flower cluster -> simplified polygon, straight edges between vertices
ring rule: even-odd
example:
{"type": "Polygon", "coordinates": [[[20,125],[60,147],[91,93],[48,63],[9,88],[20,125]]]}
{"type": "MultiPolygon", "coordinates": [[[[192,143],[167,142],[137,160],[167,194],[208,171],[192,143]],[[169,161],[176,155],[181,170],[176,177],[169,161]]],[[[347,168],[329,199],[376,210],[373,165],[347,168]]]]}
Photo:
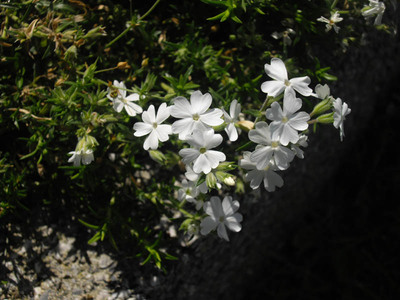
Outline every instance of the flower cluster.
{"type": "MultiPolygon", "coordinates": [[[[239,101],[235,98],[230,104],[229,113],[223,108],[212,108],[212,94],[193,91],[188,99],[181,96],[173,98],[170,107],[164,102],[157,108],[152,104],[145,110],[137,102],[142,99],[136,92],[127,96],[127,88],[123,82],[114,81],[108,89],[107,97],[111,100],[114,110],[120,114],[124,108],[128,116],[138,118],[141,113],[141,120],[133,123],[134,137],[144,137],[143,148],[151,153],[158,149],[161,143],[166,143],[173,135],[183,147],[177,151],[186,170],[177,192],[177,198],[183,206],[187,202],[193,205],[197,213],[189,222],[187,228],[196,228],[203,236],[216,229],[219,237],[229,241],[226,228],[236,232],[241,230],[242,215],[238,213],[239,202],[225,194],[222,203],[219,197],[212,195],[208,201],[207,196],[212,190],[216,190],[221,194],[236,184],[235,177],[231,172],[236,169],[235,165],[227,160],[228,153],[223,153],[224,146],[237,141],[242,131],[241,127],[248,132],[248,138],[254,146],[254,151],[244,151],[238,163],[246,181],[252,189],[258,189],[262,182],[264,187],[269,193],[284,185],[279,171],[287,170],[295,157],[304,158],[303,148],[308,146],[308,128],[310,124],[329,123],[340,130],[340,140],[344,138],[344,120],[350,112],[348,105],[339,98],[333,98],[327,85],[317,85],[314,92],[309,86],[311,82],[309,76],[289,78],[285,64],[280,58],[272,58],[270,64],[265,64],[264,68],[267,75],[272,79],[261,84],[261,91],[267,94],[262,110],[265,119],[252,121],[244,119],[239,101]],[[301,98],[310,96],[319,100],[310,114],[302,110],[303,102],[301,98]],[[175,118],[172,123],[168,124],[169,117],[175,118]],[[228,141],[224,142],[225,134],[228,141]]],[[[93,150],[97,142],[89,134],[85,134],[79,141],[69,160],[76,166],[90,164],[94,159],[93,150]]]]}

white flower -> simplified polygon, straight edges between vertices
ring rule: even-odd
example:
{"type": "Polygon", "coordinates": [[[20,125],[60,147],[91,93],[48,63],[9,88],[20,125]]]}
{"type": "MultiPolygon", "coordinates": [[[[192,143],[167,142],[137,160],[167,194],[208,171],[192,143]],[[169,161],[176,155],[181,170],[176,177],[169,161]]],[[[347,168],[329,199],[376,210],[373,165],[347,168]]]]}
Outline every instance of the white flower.
{"type": "Polygon", "coordinates": [[[369,2],[369,6],[365,6],[362,10],[362,14],[366,19],[373,18],[376,14],[375,22],[374,20],[374,25],[380,25],[382,20],[383,14],[385,10],[385,4],[382,2],[375,0],[370,0],[369,2]]]}
{"type": "Polygon", "coordinates": [[[295,143],[298,141],[299,137],[298,131],[305,131],[308,127],[308,122],[311,116],[305,112],[296,112],[301,108],[302,104],[301,100],[297,98],[291,94],[284,95],[283,106],[283,110],[278,102],[273,102],[270,108],[266,110],[266,115],[267,119],[274,121],[270,124],[270,129],[272,133],[272,139],[275,140],[279,139],[280,143],[285,146],[289,143],[295,143]]]}
{"type": "Polygon", "coordinates": [[[149,134],[144,143],[143,147],[145,150],[152,149],[157,149],[159,141],[164,142],[168,140],[169,136],[172,132],[171,125],[165,124],[160,124],[163,122],[170,116],[170,107],[167,107],[166,103],[162,103],[159,108],[156,116],[154,106],[151,104],[147,111],[144,111],[142,115],[143,122],[139,122],[135,123],[133,128],[136,132],[134,134],[135,136],[140,137],[149,134]]]}
{"type": "Polygon", "coordinates": [[[188,135],[192,134],[194,130],[206,130],[211,127],[220,125],[224,122],[222,118],[223,112],[219,109],[214,109],[208,110],[212,102],[212,96],[208,93],[203,95],[200,91],[196,91],[191,94],[190,101],[183,97],[178,97],[174,98],[174,104],[171,108],[171,114],[173,117],[181,119],[176,121],[172,124],[172,131],[179,134],[179,139],[185,140],[188,135]]]}
{"type": "Polygon", "coordinates": [[[277,58],[271,58],[271,64],[266,64],[264,66],[266,74],[274,80],[264,82],[261,86],[261,90],[269,96],[275,97],[280,94],[284,91],[285,95],[289,93],[295,94],[295,90],[304,96],[308,96],[312,94],[312,89],[308,87],[311,81],[308,76],[292,78],[293,79],[288,80],[288,76],[287,71],[285,65],[281,59],[277,58]]]}
{"type": "Polygon", "coordinates": [[[249,132],[249,139],[255,143],[259,144],[256,149],[251,155],[251,160],[256,163],[258,170],[263,170],[269,165],[271,160],[273,160],[278,168],[282,170],[289,168],[289,163],[293,160],[294,154],[291,150],[285,147],[280,144],[279,140],[272,140],[270,128],[266,122],[259,122],[255,124],[255,128],[249,132]]]}
{"type": "Polygon", "coordinates": [[[205,131],[195,130],[192,135],[187,137],[187,142],[194,148],[188,148],[182,149],[178,152],[183,158],[183,162],[186,164],[193,162],[193,171],[197,173],[201,173],[208,174],[212,169],[217,167],[219,163],[226,160],[225,154],[219,151],[211,150],[210,149],[214,148],[221,144],[223,137],[219,134],[214,134],[214,129],[210,129],[205,131]]]}
{"type": "Polygon", "coordinates": [[[241,111],[241,106],[236,99],[231,102],[230,107],[230,114],[228,114],[224,109],[223,111],[225,123],[227,124],[225,130],[228,135],[230,141],[236,141],[238,138],[238,130],[235,125],[235,123],[239,121],[239,115],[241,111]]]}
{"type": "Polygon", "coordinates": [[[340,138],[342,142],[344,135],[344,122],[346,118],[347,115],[351,113],[351,110],[345,102],[342,103],[342,99],[338,98],[333,102],[334,111],[334,115],[333,116],[334,120],[333,124],[335,128],[339,128],[340,132],[340,138]]]}
{"type": "MultiPolygon", "coordinates": [[[[190,181],[191,181],[196,183],[197,186],[197,183],[200,178],[201,177],[200,174],[194,172],[192,168],[188,163],[185,167],[186,169],[185,177],[190,181]]],[[[198,186],[200,193],[205,194],[209,192],[208,187],[206,183],[206,180],[199,185],[198,186]]],[[[217,184],[218,186],[218,183],[217,184]]]]}
{"type": "Polygon", "coordinates": [[[315,87],[315,95],[314,92],[311,96],[318,98],[322,100],[323,100],[330,96],[330,89],[328,85],[327,84],[323,85],[319,84],[315,87]]]}
{"type": "Polygon", "coordinates": [[[186,179],[183,179],[181,183],[182,189],[181,187],[178,191],[178,198],[179,202],[184,200],[192,203],[196,205],[196,209],[198,210],[202,207],[203,203],[203,201],[197,201],[196,198],[199,194],[200,191],[198,186],[196,186],[196,183],[191,181],[187,181],[186,179]]]}
{"type": "Polygon", "coordinates": [[[339,31],[340,27],[335,24],[343,20],[343,18],[341,18],[339,12],[337,11],[333,12],[335,13],[331,13],[331,15],[330,19],[328,19],[322,16],[316,20],[318,21],[326,23],[326,32],[330,31],[332,28],[332,26],[336,33],[340,32],[339,31]]]}
{"type": "Polygon", "coordinates": [[[138,101],[140,97],[138,93],[134,93],[126,97],[126,87],[124,83],[114,80],[113,84],[117,89],[110,88],[109,87],[107,97],[113,101],[113,106],[114,110],[120,113],[124,107],[129,116],[135,116],[143,111],[141,107],[132,101],[138,101]]]}
{"type": "Polygon", "coordinates": [[[308,145],[308,141],[307,143],[308,137],[308,136],[303,134],[301,135],[300,136],[298,141],[296,144],[292,144],[291,146],[291,150],[295,153],[295,155],[301,159],[305,158],[304,157],[304,151],[299,147],[307,147],[308,145]]]}
{"type": "Polygon", "coordinates": [[[277,169],[275,165],[271,159],[270,163],[262,170],[257,170],[257,163],[251,160],[251,153],[246,150],[243,154],[244,158],[239,161],[239,165],[243,168],[250,171],[245,175],[245,180],[250,182],[250,187],[253,189],[257,189],[263,181],[264,186],[267,191],[271,192],[275,191],[276,187],[283,187],[283,180],[280,175],[275,172],[277,169]]]}
{"type": "Polygon", "coordinates": [[[73,156],[69,158],[68,162],[73,162],[73,165],[76,167],[81,165],[81,163],[85,165],[87,165],[91,163],[94,159],[93,150],[89,149],[84,150],[82,149],[83,150],[72,151],[67,154],[69,154],[73,156]]]}
{"type": "Polygon", "coordinates": [[[277,32],[273,32],[271,35],[273,38],[278,39],[282,38],[284,44],[289,46],[292,44],[292,40],[290,36],[290,34],[296,35],[294,34],[296,33],[293,29],[289,28],[284,31],[279,33],[277,32]]]}
{"type": "Polygon", "coordinates": [[[242,228],[240,223],[243,218],[241,214],[236,212],[238,211],[240,205],[238,201],[232,201],[232,197],[228,196],[224,197],[222,204],[220,198],[216,196],[210,197],[210,201],[205,202],[203,206],[204,210],[208,216],[203,219],[200,225],[201,229],[201,234],[206,235],[212,231],[217,229],[218,236],[229,242],[229,238],[226,229],[226,227],[235,232],[239,232],[242,228]]]}

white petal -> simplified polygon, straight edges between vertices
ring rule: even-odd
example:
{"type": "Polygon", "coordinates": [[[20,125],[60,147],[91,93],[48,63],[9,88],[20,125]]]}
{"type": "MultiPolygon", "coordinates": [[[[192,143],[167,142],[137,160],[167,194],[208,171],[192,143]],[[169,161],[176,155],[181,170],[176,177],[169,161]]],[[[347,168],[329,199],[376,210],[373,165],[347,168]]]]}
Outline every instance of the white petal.
{"type": "Polygon", "coordinates": [[[196,91],[191,94],[190,101],[192,109],[192,114],[198,113],[199,115],[205,113],[211,105],[212,101],[212,96],[208,93],[207,93],[203,95],[200,91],[196,91]]]}
{"type": "Polygon", "coordinates": [[[270,129],[267,123],[262,121],[255,124],[256,129],[249,130],[249,139],[254,142],[258,144],[269,145],[271,142],[271,136],[270,129]]]}
{"type": "Polygon", "coordinates": [[[156,120],[157,124],[161,124],[162,123],[170,116],[170,108],[169,106],[168,108],[166,103],[162,103],[158,109],[157,114],[156,120]]]}
{"type": "Polygon", "coordinates": [[[218,236],[226,240],[227,241],[229,241],[229,239],[226,229],[225,225],[223,223],[219,223],[219,226],[218,224],[217,230],[218,236]]]}
{"type": "Polygon", "coordinates": [[[287,71],[285,65],[281,59],[277,58],[273,58],[271,59],[271,63],[270,65],[266,64],[264,66],[266,74],[272,78],[279,81],[283,81],[283,82],[288,79],[287,71]]]}
{"type": "Polygon", "coordinates": [[[169,135],[172,134],[172,129],[171,125],[166,124],[162,124],[157,126],[156,131],[158,135],[160,141],[163,142],[167,141],[169,139],[169,135]]]}
{"type": "Polygon", "coordinates": [[[215,230],[218,224],[218,223],[211,218],[211,217],[208,216],[202,220],[200,226],[201,230],[200,231],[202,235],[206,235],[210,233],[211,231],[215,230]]]}
{"type": "Polygon", "coordinates": [[[153,129],[153,126],[149,124],[142,122],[138,122],[134,124],[133,128],[135,131],[134,136],[139,137],[149,134],[153,129]]]}
{"type": "Polygon", "coordinates": [[[248,181],[250,181],[250,187],[253,189],[257,189],[263,180],[264,176],[263,175],[264,171],[257,170],[254,170],[250,171],[246,174],[245,179],[248,181]]]}
{"type": "Polygon", "coordinates": [[[230,141],[236,141],[238,138],[238,133],[236,128],[234,124],[232,123],[230,123],[225,129],[226,132],[228,136],[230,141]]]}
{"type": "Polygon", "coordinates": [[[281,121],[283,117],[283,113],[280,105],[278,102],[274,102],[271,104],[271,108],[267,109],[266,111],[266,115],[267,119],[274,121],[281,121]]]}
{"type": "MultiPolygon", "coordinates": [[[[184,148],[179,151],[179,155],[183,158],[182,161],[186,164],[193,162],[200,154],[200,153],[198,150],[190,148],[184,148]]],[[[196,173],[200,173],[201,172],[197,172],[194,170],[196,173]]]]}
{"type": "Polygon", "coordinates": [[[178,118],[192,118],[192,108],[189,102],[186,98],[182,97],[175,97],[173,101],[174,105],[172,107],[171,105],[171,110],[170,112],[173,117],[178,118]]]}
{"type": "Polygon", "coordinates": [[[223,139],[223,137],[219,134],[214,134],[214,130],[210,130],[204,133],[204,145],[207,149],[211,149],[216,147],[220,145],[222,143],[223,139]]]}
{"type": "Polygon", "coordinates": [[[259,147],[252,153],[250,157],[252,161],[256,162],[256,167],[258,170],[262,170],[266,168],[270,163],[270,161],[274,152],[272,148],[269,146],[262,146],[260,147],[259,147]]]}
{"type": "Polygon", "coordinates": [[[209,150],[205,152],[204,155],[207,159],[209,162],[209,166],[210,164],[211,168],[216,168],[219,164],[221,162],[226,160],[226,157],[224,153],[219,151],[209,150]]]}
{"type": "Polygon", "coordinates": [[[286,87],[284,83],[281,81],[267,81],[262,83],[261,88],[262,92],[269,94],[267,95],[270,96],[275,97],[280,94],[284,91],[286,87]]]}
{"type": "Polygon", "coordinates": [[[230,106],[230,115],[232,119],[237,119],[241,111],[241,106],[235,98],[231,103],[230,106]]]}
{"type": "Polygon", "coordinates": [[[140,97],[138,93],[135,93],[131,94],[127,97],[124,99],[130,102],[133,101],[137,101],[141,98],[140,97]]]}
{"type": "Polygon", "coordinates": [[[191,118],[186,118],[184,119],[178,120],[173,123],[172,126],[172,132],[175,133],[179,133],[179,139],[185,139],[187,135],[191,134],[193,130],[194,123],[195,121],[191,118]]]}
{"type": "Polygon", "coordinates": [[[283,102],[283,115],[286,115],[287,117],[291,115],[300,109],[302,105],[302,103],[301,99],[295,97],[293,94],[289,93],[290,94],[285,95],[283,102]]]}
{"type": "Polygon", "coordinates": [[[158,148],[158,137],[157,132],[153,130],[147,138],[146,138],[143,146],[145,150],[148,150],[149,148],[154,150],[158,148]]]}
{"type": "Polygon", "coordinates": [[[212,109],[207,112],[200,115],[200,119],[201,121],[209,126],[216,126],[220,125],[224,122],[222,118],[221,118],[223,114],[222,110],[218,109],[212,109]]]}
{"type": "Polygon", "coordinates": [[[283,180],[280,175],[273,171],[269,171],[265,174],[264,179],[264,186],[267,191],[271,192],[275,191],[276,186],[278,187],[282,187],[283,185],[283,180]]]}
{"type": "Polygon", "coordinates": [[[129,102],[125,104],[125,110],[127,111],[128,115],[132,116],[136,116],[136,114],[138,114],[142,113],[143,109],[138,105],[137,104],[132,102],[129,102]]]}
{"type": "Polygon", "coordinates": [[[279,141],[280,141],[281,144],[285,146],[288,145],[289,142],[294,143],[295,143],[298,141],[299,137],[298,132],[286,123],[283,127],[282,125],[282,130],[279,141]]]}
{"type": "Polygon", "coordinates": [[[144,122],[152,125],[156,122],[155,117],[155,109],[154,105],[150,105],[147,111],[144,111],[142,115],[142,118],[144,122]]]}
{"type": "Polygon", "coordinates": [[[211,170],[212,168],[210,162],[204,154],[199,154],[199,155],[195,160],[193,164],[193,169],[196,173],[200,173],[203,172],[204,174],[208,174],[211,170]]]}
{"type": "Polygon", "coordinates": [[[310,116],[308,113],[304,112],[300,112],[296,114],[292,116],[292,117],[288,122],[289,125],[293,128],[299,131],[303,131],[307,129],[309,125],[307,122],[310,120],[310,116]]]}
{"type": "Polygon", "coordinates": [[[119,101],[121,100],[115,99],[113,103],[113,107],[115,111],[117,111],[119,113],[121,112],[124,106],[123,102],[119,101]]]}
{"type": "Polygon", "coordinates": [[[239,209],[240,205],[238,201],[232,201],[232,197],[230,196],[225,196],[222,202],[222,206],[223,210],[225,216],[230,216],[232,215],[239,209]]]}
{"type": "Polygon", "coordinates": [[[301,77],[293,78],[290,80],[292,88],[304,96],[310,96],[312,93],[312,89],[307,86],[312,82],[308,76],[304,76],[306,77],[301,77]]]}
{"type": "Polygon", "coordinates": [[[237,232],[241,231],[242,227],[240,223],[242,220],[243,219],[241,214],[237,213],[232,216],[227,217],[224,223],[231,231],[237,232]]]}

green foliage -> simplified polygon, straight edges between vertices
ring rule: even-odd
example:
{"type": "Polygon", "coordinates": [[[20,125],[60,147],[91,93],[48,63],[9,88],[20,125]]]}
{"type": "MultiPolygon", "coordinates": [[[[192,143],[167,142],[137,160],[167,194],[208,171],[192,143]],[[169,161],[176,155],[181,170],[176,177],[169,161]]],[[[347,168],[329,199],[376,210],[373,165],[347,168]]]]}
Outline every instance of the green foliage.
{"type": "MultiPolygon", "coordinates": [[[[326,33],[324,25],[315,21],[322,15],[329,15],[333,1],[218,0],[184,1],[155,1],[152,6],[146,1],[134,1],[131,8],[127,0],[117,3],[108,0],[74,1],[55,0],[21,1],[0,4],[1,25],[0,40],[1,65],[0,74],[0,136],[3,142],[0,146],[0,222],[11,222],[16,215],[30,216],[30,211],[39,206],[47,207],[51,211],[67,206],[69,214],[77,216],[81,225],[88,228],[94,233],[88,242],[109,241],[117,251],[128,249],[144,263],[151,261],[159,268],[163,268],[164,260],[175,260],[175,256],[167,253],[178,242],[165,234],[167,225],[176,224],[184,231],[199,223],[201,216],[196,212],[187,212],[175,198],[175,178],[184,172],[177,153],[183,144],[178,139],[172,139],[170,145],[149,153],[143,150],[143,139],[134,137],[132,126],[140,117],[131,118],[125,113],[115,113],[107,96],[114,80],[125,81],[128,93],[138,92],[141,97],[138,104],[144,108],[151,104],[156,106],[177,96],[187,97],[196,89],[212,93],[215,107],[228,108],[232,99],[238,99],[248,119],[261,118],[265,97],[259,89],[263,76],[263,65],[273,57],[280,57],[285,60],[291,76],[309,75],[314,83],[337,80],[325,54],[342,55],[346,48],[360,41],[363,20],[344,21],[340,34],[326,33]],[[68,153],[75,150],[78,141],[96,152],[93,164],[76,167],[68,163],[68,153]],[[270,36],[273,31],[283,32],[288,26],[297,32],[290,46],[270,36]]],[[[212,187],[230,177],[235,164],[227,164],[215,170],[206,178],[212,187]]],[[[227,160],[237,161],[238,153],[251,145],[245,141],[240,145],[226,146],[227,160]]],[[[348,1],[339,8],[350,12],[362,7],[360,1],[348,1]]],[[[236,191],[244,194],[244,184],[238,178],[236,191]]]]}

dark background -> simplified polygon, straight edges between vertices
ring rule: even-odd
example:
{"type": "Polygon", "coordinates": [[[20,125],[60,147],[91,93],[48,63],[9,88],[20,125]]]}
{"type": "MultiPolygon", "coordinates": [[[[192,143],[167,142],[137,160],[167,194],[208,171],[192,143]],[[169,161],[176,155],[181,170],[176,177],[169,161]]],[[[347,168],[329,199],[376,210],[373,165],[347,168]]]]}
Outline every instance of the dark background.
{"type": "Polygon", "coordinates": [[[400,299],[400,207],[398,189],[400,185],[398,117],[400,102],[399,72],[400,68],[399,40],[371,29],[363,47],[349,50],[340,61],[333,64],[333,72],[340,78],[331,88],[331,93],[349,104],[352,110],[345,123],[346,138],[341,144],[338,131],[334,128],[322,128],[310,137],[304,160],[297,160],[284,175],[285,184],[283,188],[273,193],[262,192],[260,199],[250,196],[241,203],[241,211],[244,215],[243,230],[238,234],[230,234],[231,242],[227,243],[217,238],[203,240],[188,250],[187,259],[174,266],[167,276],[163,278],[162,288],[154,291],[153,299],[400,299]]]}

